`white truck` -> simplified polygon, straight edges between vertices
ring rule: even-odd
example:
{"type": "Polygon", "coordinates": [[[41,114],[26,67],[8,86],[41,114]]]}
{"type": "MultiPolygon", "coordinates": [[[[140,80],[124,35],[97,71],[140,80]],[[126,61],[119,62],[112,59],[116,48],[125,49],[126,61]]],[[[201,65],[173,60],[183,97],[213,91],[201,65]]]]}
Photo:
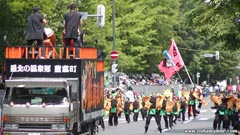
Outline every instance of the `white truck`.
{"type": "MultiPolygon", "coordinates": [[[[84,47],[80,48],[80,59],[65,59],[59,58],[43,59],[27,58],[16,54],[21,54],[28,48],[12,46],[8,46],[6,49],[6,78],[5,82],[6,88],[6,92],[2,107],[2,121],[3,135],[68,135],[91,134],[96,134],[96,125],[97,121],[103,118],[104,88],[104,60],[97,60],[97,48],[91,47],[84,47]]],[[[55,50],[61,50],[59,48],[55,50]]]]}

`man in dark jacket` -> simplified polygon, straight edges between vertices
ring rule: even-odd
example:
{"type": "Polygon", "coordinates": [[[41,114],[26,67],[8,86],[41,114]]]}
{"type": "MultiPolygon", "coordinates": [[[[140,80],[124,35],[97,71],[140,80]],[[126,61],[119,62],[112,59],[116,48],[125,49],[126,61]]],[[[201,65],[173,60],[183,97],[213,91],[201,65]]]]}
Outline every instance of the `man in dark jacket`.
{"type": "MultiPolygon", "coordinates": [[[[65,33],[64,37],[66,44],[66,46],[70,46],[71,40],[75,41],[74,42],[75,52],[77,59],[79,56],[79,39],[78,39],[80,34],[80,30],[79,29],[82,25],[82,20],[81,22],[82,15],[79,13],[75,11],[76,6],[75,4],[71,4],[69,7],[70,12],[66,13],[63,17],[64,19],[64,23],[65,33]]],[[[64,57],[66,57],[66,50],[64,50],[64,57]]]]}
{"type": "MultiPolygon", "coordinates": [[[[44,30],[44,26],[46,23],[46,19],[39,13],[40,7],[34,7],[33,12],[29,17],[28,15],[27,22],[27,28],[26,35],[27,45],[30,46],[36,41],[38,46],[41,46],[41,55],[39,55],[40,58],[44,58],[45,56],[45,50],[43,46],[44,30]]],[[[33,51],[32,53],[34,53],[33,51]]]]}

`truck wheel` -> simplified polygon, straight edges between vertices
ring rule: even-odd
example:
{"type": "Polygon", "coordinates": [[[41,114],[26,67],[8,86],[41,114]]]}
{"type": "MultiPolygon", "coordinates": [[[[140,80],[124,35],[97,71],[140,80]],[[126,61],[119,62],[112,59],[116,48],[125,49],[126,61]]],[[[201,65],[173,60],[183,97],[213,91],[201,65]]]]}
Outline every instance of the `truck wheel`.
{"type": "Polygon", "coordinates": [[[97,125],[96,121],[92,121],[94,122],[89,123],[90,133],[92,135],[96,135],[98,132],[97,125]]]}
{"type": "Polygon", "coordinates": [[[74,123],[73,127],[72,132],[73,135],[79,135],[79,133],[77,131],[77,123],[74,123]]]}
{"type": "Polygon", "coordinates": [[[90,134],[91,132],[89,131],[91,131],[90,127],[90,123],[86,123],[82,125],[81,124],[81,129],[80,134],[86,134],[86,133],[90,134]]]}
{"type": "Polygon", "coordinates": [[[95,120],[94,122],[90,122],[85,124],[81,126],[81,130],[80,134],[86,134],[87,133],[91,135],[96,135],[97,134],[97,130],[95,120]]]}

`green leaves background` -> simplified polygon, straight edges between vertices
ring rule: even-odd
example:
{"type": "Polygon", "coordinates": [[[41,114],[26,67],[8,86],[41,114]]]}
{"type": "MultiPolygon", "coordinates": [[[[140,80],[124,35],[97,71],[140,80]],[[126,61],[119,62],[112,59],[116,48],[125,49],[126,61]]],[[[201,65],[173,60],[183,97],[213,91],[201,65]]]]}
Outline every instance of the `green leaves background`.
{"type": "MultiPolygon", "coordinates": [[[[235,68],[239,62],[240,34],[240,2],[237,0],[210,0],[208,3],[203,0],[147,0],[115,0],[115,16],[116,44],[115,49],[119,51],[119,56],[118,65],[119,71],[131,74],[139,74],[160,73],[157,66],[163,58],[162,52],[169,49],[170,43],[170,39],[174,38],[179,48],[179,50],[190,73],[193,77],[199,71],[201,74],[200,82],[206,80],[207,73],[211,75],[210,81],[225,79],[236,76],[240,72],[235,68]],[[213,58],[204,58],[200,56],[205,53],[215,53],[216,50],[220,51],[220,60],[217,61],[213,58]]],[[[72,2],[77,5],[79,12],[88,12],[88,14],[96,14],[96,9],[99,4],[105,5],[106,11],[105,27],[101,28],[96,27],[96,18],[89,18],[85,20],[82,29],[86,34],[85,39],[87,46],[96,46],[95,39],[98,39],[98,47],[106,52],[107,56],[106,61],[106,70],[110,70],[112,62],[109,55],[113,47],[112,40],[112,0],[20,0],[0,0],[0,36],[2,40],[3,35],[7,35],[11,45],[25,45],[25,29],[27,16],[31,13],[33,6],[40,6],[42,13],[47,15],[48,27],[53,29],[57,38],[57,45],[62,45],[63,19],[62,15],[68,11],[67,6],[72,2]]],[[[180,70],[180,74],[183,78],[187,78],[184,70],[180,70]]],[[[3,42],[1,42],[2,46],[0,48],[3,52],[3,42]]],[[[0,56],[4,58],[4,52],[0,56]]]]}

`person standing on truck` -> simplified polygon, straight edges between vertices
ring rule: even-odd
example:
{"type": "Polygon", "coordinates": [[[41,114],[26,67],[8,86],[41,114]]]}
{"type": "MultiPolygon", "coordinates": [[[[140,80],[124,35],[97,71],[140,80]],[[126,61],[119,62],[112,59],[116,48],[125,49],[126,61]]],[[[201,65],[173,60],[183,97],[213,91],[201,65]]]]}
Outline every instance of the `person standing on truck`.
{"type": "Polygon", "coordinates": [[[118,124],[117,108],[117,97],[116,96],[114,97],[113,98],[111,94],[111,106],[109,116],[109,120],[108,124],[109,126],[113,126],[113,118],[114,120],[114,126],[117,126],[118,124]]]}
{"type": "MultiPolygon", "coordinates": [[[[70,46],[72,40],[73,40],[75,49],[75,52],[76,58],[79,58],[79,46],[80,46],[79,42],[80,30],[79,30],[82,26],[82,19],[81,21],[82,15],[74,10],[76,9],[76,4],[70,4],[68,8],[69,8],[70,12],[67,13],[63,15],[64,21],[64,29],[65,33],[64,36],[65,44],[66,46],[70,46]]],[[[64,47],[64,53],[63,57],[67,58],[66,57],[66,50],[64,47]]]]}
{"type": "MultiPolygon", "coordinates": [[[[43,58],[45,57],[45,50],[43,46],[44,46],[43,42],[44,36],[44,26],[47,22],[45,18],[39,13],[40,7],[34,7],[33,12],[32,14],[28,16],[27,21],[27,26],[26,35],[27,45],[30,46],[35,42],[37,42],[37,45],[40,46],[41,46],[41,56],[38,57],[43,58]]],[[[33,51],[32,53],[34,53],[33,51]]]]}

